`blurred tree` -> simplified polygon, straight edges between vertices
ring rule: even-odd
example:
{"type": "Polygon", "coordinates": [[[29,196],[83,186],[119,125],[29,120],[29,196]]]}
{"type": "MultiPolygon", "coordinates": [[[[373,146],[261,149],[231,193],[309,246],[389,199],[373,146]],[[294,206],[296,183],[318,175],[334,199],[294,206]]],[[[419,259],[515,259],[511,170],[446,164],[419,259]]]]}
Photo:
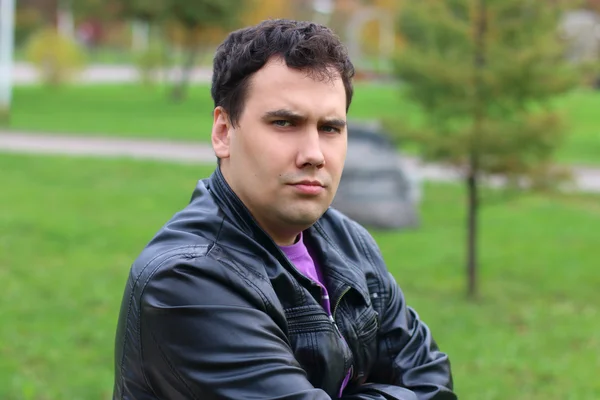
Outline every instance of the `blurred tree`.
{"type": "Polygon", "coordinates": [[[209,0],[168,0],[168,12],[171,17],[179,23],[184,30],[185,35],[185,39],[183,43],[187,55],[184,62],[180,81],[176,85],[172,93],[173,100],[182,100],[189,82],[191,73],[201,48],[198,38],[198,32],[209,32],[215,28],[225,31],[229,30],[239,25],[242,14],[246,7],[248,2],[241,2],[238,0],[221,0],[217,1],[209,0]]]}
{"type": "Polygon", "coordinates": [[[165,40],[165,30],[163,25],[169,19],[170,0],[120,0],[120,14],[132,21],[132,46],[135,53],[134,62],[139,73],[142,83],[149,83],[153,81],[161,75],[157,72],[162,68],[167,67],[169,63],[168,58],[165,40]]]}
{"type": "Polygon", "coordinates": [[[67,1],[63,0],[62,4],[66,7],[70,7],[73,13],[76,18],[87,18],[92,17],[99,20],[110,21],[115,19],[121,11],[122,4],[115,0],[71,0],[67,1]]]}
{"type": "Polygon", "coordinates": [[[404,124],[400,127],[401,121],[394,121],[394,130],[400,138],[416,143],[424,159],[440,162],[457,167],[463,172],[468,195],[467,208],[467,285],[469,298],[475,297],[478,265],[477,249],[478,227],[477,219],[480,202],[479,186],[482,178],[492,176],[504,177],[509,188],[522,188],[525,181],[528,188],[550,188],[562,175],[552,164],[553,152],[561,143],[564,133],[561,116],[551,108],[551,99],[573,88],[577,81],[575,71],[564,61],[564,47],[557,32],[559,18],[567,3],[559,0],[553,3],[543,0],[405,0],[397,23],[405,42],[395,61],[395,70],[406,96],[424,111],[424,120],[417,124],[404,124]]]}
{"type": "Polygon", "coordinates": [[[242,25],[253,25],[270,18],[292,18],[292,2],[284,0],[249,0],[246,10],[241,17],[241,21],[242,25]]]}
{"type": "MultiPolygon", "coordinates": [[[[587,70],[588,74],[591,75],[593,81],[592,84],[596,89],[600,90],[600,51],[597,52],[598,56],[596,60],[584,66],[587,70]]],[[[600,0],[586,0],[586,6],[591,10],[595,12],[600,18],[600,0]]],[[[592,33],[596,39],[597,45],[596,49],[600,49],[600,24],[598,24],[595,29],[595,32],[592,33]]]]}
{"type": "MultiPolygon", "coordinates": [[[[361,43],[364,55],[372,58],[379,56],[379,44],[382,39],[380,36],[381,31],[380,27],[382,20],[374,19],[367,22],[362,28],[361,43]]],[[[365,5],[378,8],[389,14],[387,15],[397,15],[401,10],[404,0],[372,0],[364,3],[365,5]]],[[[395,34],[395,47],[401,47],[402,43],[401,35],[395,34]]]]}
{"type": "MultiPolygon", "coordinates": [[[[169,5],[169,0],[120,0],[120,12],[125,16],[131,19],[136,20],[143,21],[151,24],[165,17],[167,13],[169,5]]],[[[91,2],[100,1],[102,0],[85,0],[91,2]]]]}
{"type": "Polygon", "coordinates": [[[600,0],[586,0],[585,5],[586,3],[586,6],[595,11],[599,13],[600,13],[600,0]]]}
{"type": "MultiPolygon", "coordinates": [[[[315,3],[315,0],[296,0],[288,2],[291,9],[291,15],[293,15],[294,19],[301,20],[311,20],[315,15],[314,7],[315,3]]],[[[340,0],[335,0],[336,3],[340,0]]]]}
{"type": "Polygon", "coordinates": [[[43,27],[45,23],[43,13],[35,7],[27,5],[22,7],[18,2],[15,14],[15,46],[18,47],[24,44],[35,32],[43,27]]]}
{"type": "Polygon", "coordinates": [[[30,62],[38,69],[43,83],[50,86],[55,87],[59,86],[72,80],[81,69],[85,66],[86,62],[85,55],[80,46],[71,37],[63,35],[56,28],[48,27],[35,33],[27,44],[25,51],[26,60],[30,62]]]}

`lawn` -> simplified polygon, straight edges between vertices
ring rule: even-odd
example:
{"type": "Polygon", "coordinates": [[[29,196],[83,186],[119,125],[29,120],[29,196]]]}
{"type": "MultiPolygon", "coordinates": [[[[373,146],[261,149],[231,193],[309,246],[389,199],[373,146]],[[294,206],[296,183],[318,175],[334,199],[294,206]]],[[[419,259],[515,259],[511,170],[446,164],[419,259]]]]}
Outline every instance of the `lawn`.
{"type": "MultiPolygon", "coordinates": [[[[21,86],[15,88],[13,113],[11,127],[18,130],[83,134],[111,135],[133,137],[146,137],[178,140],[209,141],[213,106],[208,85],[199,85],[192,87],[188,101],[177,103],[170,101],[165,87],[145,87],[138,85],[99,85],[67,87],[52,90],[36,86],[21,86]]],[[[566,142],[557,155],[561,162],[600,164],[600,92],[580,91],[558,99],[558,103],[570,119],[569,132],[566,142]]],[[[395,85],[377,85],[357,84],[350,114],[351,119],[380,119],[395,116],[413,121],[423,117],[418,110],[399,95],[395,85]]]]}
{"type": "MultiPolygon", "coordinates": [[[[440,346],[452,356],[457,391],[461,399],[501,400],[600,399],[600,382],[596,375],[600,367],[600,274],[598,270],[600,198],[589,196],[542,197],[530,195],[502,203],[493,193],[494,201],[482,210],[482,297],[473,304],[463,298],[463,191],[459,186],[438,184],[426,186],[421,229],[398,233],[375,233],[387,263],[405,292],[408,301],[432,329],[440,346]]],[[[115,322],[129,265],[163,222],[186,203],[197,180],[211,173],[204,167],[133,161],[10,155],[0,154],[3,189],[0,193],[0,281],[3,285],[0,332],[0,399],[7,400],[109,399],[112,389],[112,369],[115,322]]]]}
{"type": "MultiPolygon", "coordinates": [[[[10,127],[21,130],[72,133],[101,134],[134,137],[146,137],[163,139],[209,141],[213,106],[209,85],[192,85],[187,101],[176,103],[170,100],[168,95],[170,89],[164,86],[146,87],[138,85],[91,85],[89,86],[68,86],[53,90],[36,86],[20,86],[15,88],[13,113],[10,127]]],[[[395,91],[383,86],[358,86],[352,108],[352,117],[361,119],[368,118],[391,117],[400,107],[407,107],[399,101],[395,91]]]]}

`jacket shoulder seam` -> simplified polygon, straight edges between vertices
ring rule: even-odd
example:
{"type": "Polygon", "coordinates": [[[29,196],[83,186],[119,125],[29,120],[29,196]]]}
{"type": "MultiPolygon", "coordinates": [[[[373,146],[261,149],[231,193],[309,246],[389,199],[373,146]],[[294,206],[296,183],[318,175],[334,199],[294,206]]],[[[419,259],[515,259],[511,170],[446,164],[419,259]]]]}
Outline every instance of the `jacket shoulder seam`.
{"type": "MultiPolygon", "coordinates": [[[[136,295],[136,288],[144,272],[160,258],[165,257],[164,259],[159,262],[148,276],[141,289],[140,297],[149,281],[154,274],[164,263],[173,258],[184,254],[180,250],[200,247],[197,245],[187,245],[185,246],[180,246],[158,254],[148,261],[140,271],[132,285],[127,307],[127,315],[125,321],[130,321],[133,300],[136,295]]],[[[120,365],[121,375],[124,376],[125,354],[125,349],[127,345],[127,341],[124,337],[122,349],[122,355],[120,365]]],[[[138,319],[137,327],[138,341],[141,347],[140,325],[141,321],[138,319]]],[[[153,390],[147,378],[144,368],[141,368],[146,384],[151,390],[153,390]]],[[[140,357],[143,362],[143,353],[142,348],[140,348],[140,357]]],[[[124,391],[124,382],[121,382],[122,392],[124,391]]]]}
{"type": "MultiPolygon", "coordinates": [[[[189,394],[194,400],[198,399],[194,394],[193,390],[191,388],[173,366],[169,359],[165,355],[163,351],[159,351],[161,358],[162,358],[168,366],[171,371],[171,372],[186,388],[189,394]]],[[[160,343],[158,343],[156,339],[152,333],[152,339],[156,344],[159,349],[161,348],[160,343]]],[[[144,377],[146,377],[145,373],[145,369],[144,372],[144,377]]]]}
{"type": "MultiPolygon", "coordinates": [[[[224,266],[235,273],[246,283],[253,289],[260,298],[266,310],[270,312],[274,309],[273,305],[271,303],[263,292],[258,286],[258,285],[238,271],[236,267],[229,262],[221,259],[214,260],[224,266]]],[[[259,279],[266,281],[263,276],[258,276],[259,279]]],[[[250,274],[251,273],[256,276],[251,270],[250,274]]]]}
{"type": "MultiPolygon", "coordinates": [[[[256,284],[239,272],[235,267],[230,265],[222,260],[208,257],[207,253],[194,255],[180,251],[189,248],[196,248],[200,246],[196,245],[188,245],[179,247],[161,255],[166,257],[155,265],[143,284],[141,288],[140,298],[141,297],[149,282],[159,269],[165,265],[169,261],[177,257],[184,255],[194,258],[204,258],[224,266],[229,270],[235,273],[257,293],[267,311],[273,308],[262,291],[258,288],[256,284]],[[173,253],[168,255],[168,253],[173,253]]],[[[162,357],[165,361],[174,375],[188,390],[195,400],[197,397],[193,396],[193,392],[182,377],[172,365],[162,351],[160,351],[162,357]]],[[[142,365],[144,364],[144,348],[141,336],[141,318],[138,318],[137,326],[138,342],[140,346],[140,357],[142,365]]],[[[146,370],[142,367],[142,374],[146,383],[151,390],[154,391],[146,374],[146,370]]],[[[147,264],[144,268],[145,269],[156,260],[160,256],[157,256],[147,264]]],[[[207,247],[211,250],[215,248],[215,243],[207,247]]],[[[204,245],[203,248],[208,246],[204,245]]],[[[153,336],[153,340],[156,341],[153,336]]]]}

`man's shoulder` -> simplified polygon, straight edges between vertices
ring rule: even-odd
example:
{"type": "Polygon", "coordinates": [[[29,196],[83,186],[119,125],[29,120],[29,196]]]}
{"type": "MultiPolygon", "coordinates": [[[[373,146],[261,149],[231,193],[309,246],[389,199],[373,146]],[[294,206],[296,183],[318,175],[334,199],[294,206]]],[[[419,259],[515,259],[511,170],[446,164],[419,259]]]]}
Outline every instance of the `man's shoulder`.
{"type": "Polygon", "coordinates": [[[244,268],[239,261],[240,257],[237,253],[232,255],[230,249],[222,247],[218,241],[212,241],[199,236],[194,240],[164,241],[153,241],[143,250],[133,263],[130,272],[128,286],[132,296],[140,307],[157,298],[169,299],[165,304],[183,299],[198,301],[218,298],[223,300],[224,293],[217,290],[205,291],[194,291],[190,287],[220,287],[224,290],[233,291],[237,293],[242,297],[256,300],[261,298],[257,292],[265,287],[262,281],[265,277],[258,277],[253,268],[244,268]]]}
{"type": "MultiPolygon", "coordinates": [[[[208,255],[217,241],[223,218],[219,215],[218,208],[207,193],[197,194],[199,190],[197,187],[194,197],[186,206],[175,213],[159,228],[145,245],[131,265],[130,278],[136,282],[149,280],[158,268],[166,268],[181,261],[188,261],[193,260],[209,265],[218,263],[208,255]]],[[[198,185],[199,187],[203,185],[201,180],[198,185]]]]}
{"type": "Polygon", "coordinates": [[[130,269],[129,283],[132,289],[136,291],[141,295],[148,283],[165,273],[169,273],[179,265],[183,263],[194,263],[205,268],[217,263],[208,257],[209,250],[213,244],[208,241],[202,240],[194,241],[189,238],[182,236],[177,239],[169,238],[166,232],[167,228],[162,228],[148,244],[143,249],[133,262],[130,269]]]}
{"type": "Polygon", "coordinates": [[[365,245],[377,247],[376,241],[365,227],[356,221],[352,219],[333,207],[330,207],[324,215],[319,219],[318,224],[325,233],[337,242],[341,241],[344,242],[350,241],[355,242],[364,242],[365,245]]]}
{"type": "Polygon", "coordinates": [[[333,246],[341,256],[360,268],[367,275],[373,272],[378,276],[382,276],[386,274],[387,269],[378,245],[374,238],[364,226],[334,208],[329,208],[319,221],[316,227],[325,238],[329,245],[333,246]]]}
{"type": "Polygon", "coordinates": [[[386,264],[375,239],[370,233],[367,228],[334,208],[330,208],[319,221],[317,227],[330,245],[335,247],[335,250],[345,262],[346,273],[353,270],[358,273],[354,277],[355,284],[361,281],[365,283],[369,291],[374,291],[378,294],[385,292],[390,283],[390,275],[386,264]],[[348,268],[352,266],[356,268],[348,268]]]}

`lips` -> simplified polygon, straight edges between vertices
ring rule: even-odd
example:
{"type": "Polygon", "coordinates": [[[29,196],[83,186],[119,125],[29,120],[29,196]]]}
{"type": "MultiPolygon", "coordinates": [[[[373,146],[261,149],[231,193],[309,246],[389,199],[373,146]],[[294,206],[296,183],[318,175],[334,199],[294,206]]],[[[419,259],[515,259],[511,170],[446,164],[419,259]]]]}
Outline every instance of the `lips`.
{"type": "Polygon", "coordinates": [[[318,186],[323,187],[323,184],[320,182],[315,180],[309,181],[311,180],[304,180],[293,185],[313,186],[318,186]]]}
{"type": "Polygon", "coordinates": [[[300,182],[289,185],[291,186],[301,193],[307,195],[318,195],[325,189],[322,183],[318,181],[305,180],[300,182]]]}

